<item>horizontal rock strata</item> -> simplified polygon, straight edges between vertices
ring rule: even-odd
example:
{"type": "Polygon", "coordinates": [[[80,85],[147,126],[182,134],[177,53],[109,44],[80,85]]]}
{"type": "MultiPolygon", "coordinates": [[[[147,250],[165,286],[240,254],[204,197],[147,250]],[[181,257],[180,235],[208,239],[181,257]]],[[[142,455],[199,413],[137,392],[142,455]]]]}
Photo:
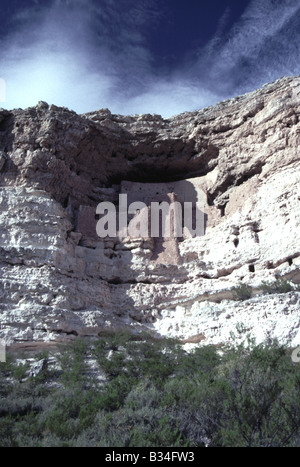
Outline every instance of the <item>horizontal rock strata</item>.
{"type": "Polygon", "coordinates": [[[154,115],[119,116],[105,109],[82,115],[42,102],[30,109],[0,110],[0,325],[0,337],[9,344],[26,345],[31,342],[57,342],[85,335],[97,336],[103,329],[124,326],[137,331],[148,328],[162,335],[168,335],[188,341],[201,335],[200,341],[217,344],[232,341],[232,330],[240,340],[249,331],[259,340],[277,337],[283,342],[297,345],[300,326],[299,293],[259,296],[260,284],[282,278],[300,284],[300,122],[300,78],[282,78],[256,91],[195,112],[189,112],[167,119],[154,115]],[[96,206],[105,200],[118,205],[119,195],[125,192],[130,202],[143,201],[148,206],[151,200],[162,200],[161,196],[168,195],[182,203],[189,201],[202,202],[205,214],[205,233],[201,236],[185,235],[181,238],[98,238],[96,206]],[[232,288],[249,283],[257,295],[248,302],[234,302],[232,288]]]}

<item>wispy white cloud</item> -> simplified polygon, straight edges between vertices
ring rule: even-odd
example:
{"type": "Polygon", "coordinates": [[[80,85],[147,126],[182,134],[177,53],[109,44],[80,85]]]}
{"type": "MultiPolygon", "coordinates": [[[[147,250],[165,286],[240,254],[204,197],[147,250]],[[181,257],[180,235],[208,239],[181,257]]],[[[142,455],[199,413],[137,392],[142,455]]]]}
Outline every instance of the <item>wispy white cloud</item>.
{"type": "Polygon", "coordinates": [[[230,30],[225,33],[231,11],[227,8],[216,29],[216,34],[207,45],[179,63],[175,69],[161,70],[155,63],[147,45],[147,31],[162,19],[158,0],[122,0],[122,11],[119,0],[59,0],[43,2],[35,0],[34,5],[19,12],[11,26],[11,33],[1,42],[0,75],[6,80],[7,90],[5,107],[10,108],[31,106],[42,100],[83,112],[107,106],[115,113],[159,113],[166,117],[187,110],[198,109],[239,93],[248,91],[285,74],[299,74],[300,30],[300,0],[252,0],[242,16],[230,30]]]}
{"type": "Polygon", "coordinates": [[[223,37],[214,37],[206,47],[200,51],[196,68],[207,68],[207,81],[213,86],[217,85],[219,92],[227,95],[240,92],[244,92],[260,86],[266,82],[276,79],[283,75],[299,74],[300,28],[300,5],[298,0],[252,0],[245,12],[227,35],[223,37]]]}
{"type": "Polygon", "coordinates": [[[133,90],[137,91],[144,88],[144,77],[151,74],[151,57],[143,42],[143,36],[140,30],[147,17],[146,2],[142,2],[137,8],[131,0],[127,1],[128,10],[122,13],[118,10],[116,0],[103,1],[100,8],[95,2],[78,0],[62,1],[57,0],[51,5],[22,10],[15,19],[12,33],[3,41],[0,62],[0,72],[7,84],[7,107],[24,107],[36,104],[38,100],[44,100],[69,107],[81,112],[105,106],[118,108],[118,102],[133,90]]]}

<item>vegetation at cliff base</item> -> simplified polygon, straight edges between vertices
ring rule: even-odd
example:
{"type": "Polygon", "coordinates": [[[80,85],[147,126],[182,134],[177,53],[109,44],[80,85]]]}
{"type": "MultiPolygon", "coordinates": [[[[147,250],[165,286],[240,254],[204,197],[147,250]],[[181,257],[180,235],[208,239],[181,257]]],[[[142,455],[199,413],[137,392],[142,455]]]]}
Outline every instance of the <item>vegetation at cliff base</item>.
{"type": "Polygon", "coordinates": [[[269,345],[256,345],[250,343],[231,349],[203,346],[187,353],[178,341],[165,339],[155,339],[148,335],[135,335],[121,332],[117,333],[105,333],[96,340],[75,339],[71,344],[61,346],[59,350],[36,355],[29,362],[9,355],[6,363],[0,363],[0,445],[11,447],[33,446],[106,447],[166,447],[243,446],[300,446],[300,364],[292,362],[291,351],[275,342],[269,345]]]}

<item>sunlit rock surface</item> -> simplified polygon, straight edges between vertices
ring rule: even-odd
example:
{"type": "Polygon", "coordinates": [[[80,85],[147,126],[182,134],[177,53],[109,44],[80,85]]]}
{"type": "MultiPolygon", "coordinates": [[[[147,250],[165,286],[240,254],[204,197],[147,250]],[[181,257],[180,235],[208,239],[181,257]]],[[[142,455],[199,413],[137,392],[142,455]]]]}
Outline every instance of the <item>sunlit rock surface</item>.
{"type": "Polygon", "coordinates": [[[300,78],[282,78],[256,91],[199,111],[185,113],[166,120],[157,115],[113,116],[107,108],[84,115],[41,102],[36,107],[11,111],[0,110],[0,335],[9,345],[58,342],[82,336],[96,336],[105,328],[127,327],[137,332],[146,328],[161,335],[176,337],[186,341],[219,344],[242,340],[248,332],[259,341],[276,338],[290,345],[300,345],[300,292],[261,296],[261,283],[284,278],[300,284],[300,78]],[[99,238],[96,232],[98,204],[106,200],[118,206],[119,195],[126,193],[130,202],[143,201],[150,213],[150,202],[171,199],[181,202],[201,202],[205,220],[204,235],[192,237],[184,234],[181,238],[130,238],[99,238]],[[246,283],[253,287],[253,299],[234,302],[232,288],[246,283]]]}

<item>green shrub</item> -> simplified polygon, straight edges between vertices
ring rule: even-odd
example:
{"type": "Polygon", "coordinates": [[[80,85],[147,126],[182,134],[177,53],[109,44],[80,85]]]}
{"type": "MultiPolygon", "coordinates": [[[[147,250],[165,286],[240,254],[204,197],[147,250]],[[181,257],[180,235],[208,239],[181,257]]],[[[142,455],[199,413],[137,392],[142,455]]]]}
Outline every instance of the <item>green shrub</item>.
{"type": "Polygon", "coordinates": [[[60,379],[64,386],[68,387],[83,386],[86,382],[86,367],[85,358],[87,354],[88,350],[88,346],[87,342],[83,339],[78,339],[66,346],[61,346],[59,354],[58,353],[57,358],[62,370],[61,374],[60,379]]]}
{"type": "Polygon", "coordinates": [[[0,417],[0,446],[3,447],[18,447],[18,444],[15,439],[14,434],[15,419],[11,416],[7,416],[3,417],[0,417]]]}
{"type": "Polygon", "coordinates": [[[175,369],[177,365],[176,356],[180,351],[178,341],[170,339],[155,339],[150,335],[145,333],[142,335],[128,337],[127,333],[121,333],[119,344],[115,335],[112,336],[108,333],[104,333],[95,345],[94,354],[100,366],[109,378],[117,377],[125,373],[129,378],[150,377],[160,385],[175,369]]]}
{"type": "Polygon", "coordinates": [[[261,288],[263,292],[267,294],[286,293],[296,290],[300,290],[300,288],[296,286],[289,281],[284,279],[279,279],[272,283],[264,282],[263,282],[260,288],[261,288]]]}
{"type": "Polygon", "coordinates": [[[300,404],[300,383],[299,364],[293,363],[287,349],[275,342],[269,345],[259,345],[249,342],[234,349],[222,348],[222,354],[213,346],[200,347],[188,355],[177,342],[145,336],[141,340],[123,335],[122,346],[118,345],[116,336],[106,336],[98,342],[79,342],[61,348],[58,358],[63,369],[62,376],[52,376],[51,385],[46,379],[35,377],[24,379],[16,372],[16,363],[12,361],[0,371],[1,392],[0,403],[0,446],[87,446],[122,447],[243,446],[299,446],[300,404]],[[105,365],[104,360],[110,349],[115,370],[105,367],[108,376],[106,381],[100,384],[88,379],[87,356],[94,356],[105,365]],[[120,359],[113,360],[114,355],[123,355],[120,359]],[[5,389],[5,382],[8,377],[9,381],[5,389]]]}
{"type": "Polygon", "coordinates": [[[94,393],[87,391],[83,392],[80,388],[66,389],[58,391],[54,400],[52,400],[48,407],[40,418],[42,427],[45,431],[54,435],[64,441],[71,440],[75,437],[92,422],[98,410],[100,405],[95,407],[94,393]]]}
{"type": "Polygon", "coordinates": [[[246,284],[241,284],[241,285],[236,287],[232,289],[233,295],[234,300],[237,300],[242,301],[250,299],[252,296],[252,287],[246,284]]]}
{"type": "Polygon", "coordinates": [[[108,413],[104,410],[99,411],[95,419],[95,423],[84,432],[78,439],[76,445],[81,446],[114,447],[146,447],[183,446],[185,441],[182,435],[177,430],[175,421],[169,418],[166,409],[161,404],[161,392],[149,381],[142,381],[133,388],[129,393],[118,410],[108,413]]]}
{"type": "Polygon", "coordinates": [[[16,380],[20,381],[24,379],[25,378],[29,368],[29,364],[27,363],[25,364],[19,364],[14,366],[13,371],[13,376],[16,380]]]}
{"type": "MultiPolygon", "coordinates": [[[[224,385],[222,409],[222,414],[219,418],[214,434],[214,444],[225,446],[287,446],[291,441],[298,431],[298,426],[300,419],[300,405],[299,401],[300,377],[298,369],[292,362],[285,348],[275,343],[269,346],[260,345],[254,347],[250,352],[243,348],[234,353],[230,353],[224,372],[220,380],[224,385]]],[[[211,394],[207,394],[207,402],[210,402],[211,394]]]]}

